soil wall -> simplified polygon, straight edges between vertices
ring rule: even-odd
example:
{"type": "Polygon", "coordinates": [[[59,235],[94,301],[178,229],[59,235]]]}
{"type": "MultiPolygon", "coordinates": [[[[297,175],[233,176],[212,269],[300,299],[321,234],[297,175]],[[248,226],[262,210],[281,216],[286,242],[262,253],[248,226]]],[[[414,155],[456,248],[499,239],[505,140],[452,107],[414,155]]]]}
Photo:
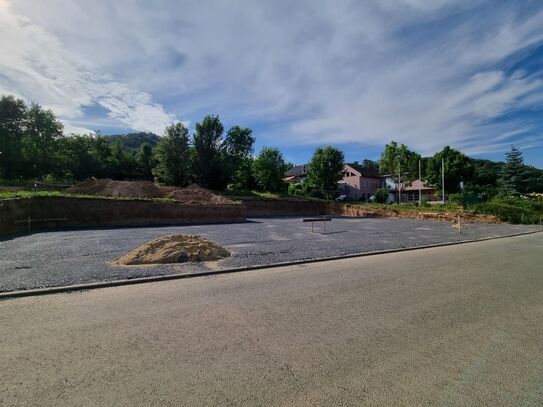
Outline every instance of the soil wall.
{"type": "Polygon", "coordinates": [[[31,219],[30,228],[34,229],[73,226],[103,226],[136,225],[184,224],[218,223],[227,222],[239,222],[246,221],[245,206],[237,204],[191,204],[168,202],[156,202],[141,200],[86,199],[63,197],[37,197],[33,198],[24,198],[0,200],[0,234],[12,233],[29,229],[27,219],[31,219]]]}
{"type": "Polygon", "coordinates": [[[285,216],[301,216],[324,215],[328,213],[328,203],[323,201],[300,200],[292,199],[249,199],[245,200],[241,200],[246,209],[247,217],[285,216]]]}

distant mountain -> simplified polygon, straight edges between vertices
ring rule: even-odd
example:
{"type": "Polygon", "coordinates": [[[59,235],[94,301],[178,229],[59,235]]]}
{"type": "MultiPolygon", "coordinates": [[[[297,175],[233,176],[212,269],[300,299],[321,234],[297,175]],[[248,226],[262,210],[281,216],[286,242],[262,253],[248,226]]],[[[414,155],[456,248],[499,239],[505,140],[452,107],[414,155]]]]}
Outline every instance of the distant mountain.
{"type": "Polygon", "coordinates": [[[160,137],[154,133],[140,132],[136,132],[134,133],[120,134],[108,136],[112,142],[117,140],[121,142],[122,146],[128,149],[138,150],[142,144],[148,143],[154,148],[160,139],[160,137]]]}

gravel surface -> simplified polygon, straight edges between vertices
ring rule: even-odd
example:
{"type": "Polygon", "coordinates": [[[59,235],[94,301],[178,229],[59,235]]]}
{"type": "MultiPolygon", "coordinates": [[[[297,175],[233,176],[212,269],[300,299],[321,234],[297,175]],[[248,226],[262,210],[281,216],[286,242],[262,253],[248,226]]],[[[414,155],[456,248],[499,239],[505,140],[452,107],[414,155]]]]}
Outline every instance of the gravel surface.
{"type": "Polygon", "coordinates": [[[66,285],[177,273],[191,273],[218,268],[227,268],[271,264],[281,262],[334,256],[439,243],[506,235],[533,230],[543,230],[541,226],[526,226],[503,224],[474,224],[464,225],[460,236],[449,222],[379,218],[335,218],[326,224],[327,232],[323,234],[322,223],[315,225],[315,233],[311,233],[311,224],[302,222],[301,218],[258,218],[246,223],[188,226],[92,229],[42,232],[0,240],[0,292],[33,288],[66,285]],[[233,256],[215,263],[190,263],[175,265],[129,266],[112,266],[107,263],[116,259],[145,242],[167,234],[192,234],[202,236],[215,241],[233,252],[233,256]]]}

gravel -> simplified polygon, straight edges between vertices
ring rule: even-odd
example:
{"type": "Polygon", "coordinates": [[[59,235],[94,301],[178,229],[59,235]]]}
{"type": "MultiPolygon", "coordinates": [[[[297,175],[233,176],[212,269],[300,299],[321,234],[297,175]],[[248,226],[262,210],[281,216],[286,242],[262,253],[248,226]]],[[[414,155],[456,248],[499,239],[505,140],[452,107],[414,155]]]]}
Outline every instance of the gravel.
{"type": "Polygon", "coordinates": [[[301,218],[257,218],[244,223],[189,226],[89,229],[81,230],[46,231],[0,240],[0,292],[45,287],[115,280],[178,273],[192,273],[219,268],[231,268],[368,252],[378,250],[392,249],[507,235],[534,230],[543,230],[541,226],[498,224],[464,224],[460,235],[448,222],[379,218],[335,218],[326,224],[326,234],[321,223],[315,224],[315,233],[311,233],[311,224],[302,222],[301,218]],[[202,236],[217,242],[233,252],[233,256],[214,263],[189,263],[178,265],[127,266],[110,266],[109,262],[122,256],[131,250],[148,241],[167,234],[192,234],[202,236]]]}

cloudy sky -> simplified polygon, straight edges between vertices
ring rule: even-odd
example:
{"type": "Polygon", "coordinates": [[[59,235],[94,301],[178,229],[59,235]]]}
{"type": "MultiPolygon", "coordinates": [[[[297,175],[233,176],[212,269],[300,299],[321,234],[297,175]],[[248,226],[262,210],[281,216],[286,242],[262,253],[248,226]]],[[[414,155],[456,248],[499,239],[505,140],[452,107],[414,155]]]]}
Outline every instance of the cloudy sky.
{"type": "Polygon", "coordinates": [[[206,114],[219,114],[226,127],[237,124],[253,128],[258,141],[257,149],[264,145],[280,147],[288,159],[296,164],[307,160],[317,145],[330,144],[343,148],[349,160],[377,158],[385,143],[394,139],[424,154],[430,154],[449,144],[474,156],[500,159],[512,143],[523,149],[526,161],[543,168],[543,2],[539,0],[368,0],[364,1],[270,0],[159,1],[133,0],[0,0],[0,94],[12,94],[53,109],[72,133],[99,130],[106,134],[140,130],[162,133],[165,126],[179,119],[192,126],[206,114]]]}

